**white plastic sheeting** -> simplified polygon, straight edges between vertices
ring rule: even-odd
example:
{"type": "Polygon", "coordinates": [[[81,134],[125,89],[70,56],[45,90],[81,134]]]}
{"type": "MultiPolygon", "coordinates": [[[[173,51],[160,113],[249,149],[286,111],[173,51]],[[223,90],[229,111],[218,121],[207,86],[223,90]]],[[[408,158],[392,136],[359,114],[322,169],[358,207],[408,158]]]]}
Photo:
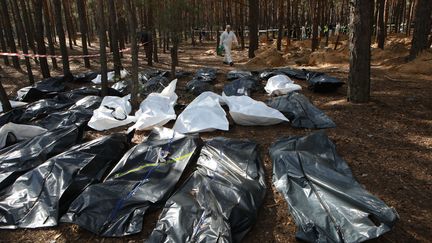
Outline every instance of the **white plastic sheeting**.
{"type": "MultiPolygon", "coordinates": [[[[108,82],[113,82],[114,80],[115,75],[115,71],[111,71],[107,73],[107,78],[108,82]]],[[[120,78],[123,79],[129,75],[129,72],[126,70],[124,69],[120,71],[120,78]]],[[[95,84],[101,84],[101,74],[98,74],[96,78],[91,81],[95,84]]]]}
{"type": "Polygon", "coordinates": [[[265,126],[278,124],[285,121],[289,121],[282,113],[275,109],[268,107],[265,103],[258,101],[254,100],[247,96],[222,96],[229,107],[230,114],[236,124],[247,126],[265,126]]]}
{"type": "Polygon", "coordinates": [[[271,77],[268,81],[264,89],[270,95],[284,95],[294,91],[297,91],[302,89],[300,85],[294,84],[294,83],[288,76],[284,75],[278,75],[271,77]]]}
{"type": "Polygon", "coordinates": [[[99,108],[95,110],[92,117],[88,123],[88,126],[98,131],[108,130],[113,128],[122,126],[127,125],[135,121],[135,116],[129,116],[132,109],[131,105],[129,101],[131,96],[129,95],[123,97],[105,96],[99,108]]]}
{"type": "Polygon", "coordinates": [[[16,124],[12,123],[8,123],[6,124],[0,128],[0,149],[4,147],[5,147],[6,143],[7,136],[10,132],[11,133],[15,136],[18,141],[26,140],[37,136],[41,134],[46,132],[47,130],[38,126],[26,125],[16,124]]]}
{"type": "MultiPolygon", "coordinates": [[[[13,109],[14,108],[19,107],[29,104],[25,102],[15,101],[11,101],[11,100],[9,101],[13,109]]],[[[0,102],[0,113],[3,112],[3,106],[0,102]]]]}
{"type": "Polygon", "coordinates": [[[226,114],[220,103],[221,97],[218,95],[211,92],[204,92],[188,105],[185,109],[179,116],[175,124],[173,129],[178,132],[184,134],[202,132],[208,132],[216,130],[220,130],[229,131],[229,123],[226,117],[226,114]]]}
{"type": "Polygon", "coordinates": [[[159,127],[164,125],[170,121],[176,119],[174,107],[177,101],[178,97],[175,92],[177,81],[177,79],[171,82],[161,93],[153,93],[149,94],[145,100],[140,104],[140,109],[135,113],[136,123],[127,131],[132,131],[133,129],[142,130],[150,130],[155,127],[159,127]]]}

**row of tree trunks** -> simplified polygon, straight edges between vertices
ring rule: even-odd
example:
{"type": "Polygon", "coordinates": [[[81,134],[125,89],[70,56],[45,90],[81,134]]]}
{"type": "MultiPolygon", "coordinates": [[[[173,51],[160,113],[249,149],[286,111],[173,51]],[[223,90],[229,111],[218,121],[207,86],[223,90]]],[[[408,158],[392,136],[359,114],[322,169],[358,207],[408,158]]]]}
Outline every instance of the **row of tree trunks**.
{"type": "MultiPolygon", "coordinates": [[[[3,29],[4,29],[7,42],[9,49],[12,53],[17,53],[17,49],[15,43],[13,34],[12,25],[10,19],[9,12],[7,4],[7,1],[2,0],[4,1],[0,1],[1,6],[2,24],[3,29]]],[[[20,66],[18,57],[12,57],[12,61],[13,65],[16,69],[20,69],[20,66]]]]}

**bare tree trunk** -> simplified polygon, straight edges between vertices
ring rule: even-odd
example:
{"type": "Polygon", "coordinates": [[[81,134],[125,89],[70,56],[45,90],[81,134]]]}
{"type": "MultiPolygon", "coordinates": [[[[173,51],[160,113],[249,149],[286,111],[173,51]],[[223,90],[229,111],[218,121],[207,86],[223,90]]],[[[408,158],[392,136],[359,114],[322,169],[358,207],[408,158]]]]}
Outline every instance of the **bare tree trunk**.
{"type": "Polygon", "coordinates": [[[370,49],[371,39],[371,26],[373,6],[373,0],[350,0],[350,16],[351,14],[350,28],[352,32],[350,35],[350,70],[348,80],[348,99],[350,102],[359,103],[368,102],[370,95],[370,59],[371,53],[370,49]]]}
{"type": "Polygon", "coordinates": [[[107,41],[106,36],[106,28],[105,24],[104,7],[104,0],[98,0],[98,5],[99,9],[97,19],[98,17],[99,34],[100,56],[101,74],[102,96],[104,96],[108,95],[108,85],[107,74],[108,70],[107,66],[106,45],[107,41]]]}
{"type": "MultiPolygon", "coordinates": [[[[83,51],[83,55],[88,55],[87,38],[88,34],[87,17],[84,1],[85,0],[77,0],[76,5],[77,3],[77,7],[79,18],[80,29],[81,35],[81,39],[83,51]]],[[[84,57],[84,61],[86,69],[91,67],[89,58],[88,57],[84,57]]]]}
{"type": "Polygon", "coordinates": [[[280,5],[279,6],[279,25],[277,41],[277,50],[280,51],[281,51],[282,43],[283,31],[284,13],[284,1],[280,0],[279,1],[280,5]]]}
{"type": "MultiPolygon", "coordinates": [[[[52,34],[50,25],[51,23],[49,12],[49,0],[44,0],[43,3],[44,10],[45,14],[43,14],[44,18],[46,34],[47,35],[49,50],[50,55],[55,55],[55,47],[53,42],[53,38],[52,34]]],[[[57,62],[55,57],[52,57],[51,59],[53,68],[56,69],[58,68],[57,62]]]]}
{"type": "Polygon", "coordinates": [[[417,4],[415,19],[415,23],[413,35],[412,44],[409,55],[408,59],[411,60],[415,59],[418,54],[423,50],[428,49],[430,45],[428,46],[429,41],[428,38],[431,30],[432,20],[431,16],[432,10],[432,0],[419,0],[417,4]]]}
{"type": "MultiPolygon", "coordinates": [[[[27,39],[23,23],[19,9],[17,1],[11,1],[15,14],[15,23],[17,27],[18,31],[18,35],[20,36],[21,44],[22,49],[24,54],[28,54],[28,48],[27,39]]],[[[25,62],[30,85],[34,85],[34,78],[33,73],[31,67],[30,59],[29,57],[25,57],[25,62]]]]}
{"type": "Polygon", "coordinates": [[[377,38],[378,48],[384,49],[385,39],[386,33],[386,27],[384,22],[385,4],[385,0],[377,0],[378,15],[377,30],[377,38]]]}
{"type": "MultiPolygon", "coordinates": [[[[2,20],[0,17],[0,44],[2,52],[8,52],[5,40],[4,41],[3,29],[4,29],[2,24],[2,20]]],[[[5,65],[9,66],[10,65],[8,56],[3,56],[3,58],[5,65]]]]}
{"type": "Polygon", "coordinates": [[[3,86],[1,80],[0,82],[0,99],[3,110],[5,112],[12,110],[11,104],[10,103],[6,92],[3,86]]]}
{"type": "MultiPolygon", "coordinates": [[[[1,10],[3,18],[3,22],[2,20],[4,30],[5,32],[6,39],[11,52],[13,53],[17,53],[17,49],[15,43],[13,35],[12,25],[10,19],[8,10],[7,1],[3,0],[1,2],[0,0],[1,6],[1,10]]],[[[13,65],[16,69],[20,69],[20,66],[18,57],[12,57],[13,65]]]]}
{"type": "Polygon", "coordinates": [[[35,37],[34,39],[35,34],[34,32],[34,28],[30,23],[30,18],[28,13],[26,4],[24,0],[20,0],[20,3],[22,11],[24,24],[26,34],[28,42],[29,47],[34,51],[32,52],[36,52],[36,48],[34,43],[35,41],[35,37]]]}
{"type": "Polygon", "coordinates": [[[311,48],[313,53],[319,46],[318,35],[318,11],[319,13],[318,4],[318,0],[313,0],[311,5],[313,13],[312,30],[312,46],[311,48]]]}
{"type": "Polygon", "coordinates": [[[130,83],[131,101],[132,106],[134,109],[138,108],[139,104],[138,99],[138,67],[139,63],[138,62],[138,55],[137,32],[137,24],[135,14],[131,5],[131,1],[126,1],[125,3],[127,15],[128,15],[130,27],[131,35],[132,60],[132,74],[130,83]]]}
{"type": "Polygon", "coordinates": [[[248,54],[249,58],[254,58],[255,56],[255,52],[258,48],[258,39],[259,9],[259,1],[257,0],[248,0],[249,2],[249,50],[248,54]]]}
{"type": "Polygon", "coordinates": [[[70,14],[69,4],[68,0],[62,0],[63,4],[65,18],[67,34],[68,34],[69,46],[72,51],[73,49],[74,35],[73,30],[73,26],[70,14]]]}
{"type": "Polygon", "coordinates": [[[113,55],[114,65],[115,75],[120,78],[120,71],[122,67],[120,56],[118,41],[118,33],[117,18],[116,13],[115,4],[114,0],[109,0],[108,2],[109,16],[111,28],[111,43],[113,55]]]}
{"type": "MultiPolygon", "coordinates": [[[[46,48],[44,40],[44,36],[43,15],[43,2],[38,0],[34,0],[33,4],[34,6],[35,19],[36,29],[36,38],[38,49],[38,54],[45,55],[46,55],[46,48]]],[[[41,70],[43,77],[46,78],[50,77],[50,72],[48,64],[47,59],[46,57],[43,57],[39,58],[41,70]]]]}
{"type": "Polygon", "coordinates": [[[56,21],[56,27],[57,33],[59,40],[62,57],[63,71],[63,72],[65,76],[69,76],[71,74],[70,71],[68,55],[67,47],[65,37],[64,28],[63,30],[62,13],[62,7],[61,0],[53,0],[54,4],[55,15],[56,21]]]}

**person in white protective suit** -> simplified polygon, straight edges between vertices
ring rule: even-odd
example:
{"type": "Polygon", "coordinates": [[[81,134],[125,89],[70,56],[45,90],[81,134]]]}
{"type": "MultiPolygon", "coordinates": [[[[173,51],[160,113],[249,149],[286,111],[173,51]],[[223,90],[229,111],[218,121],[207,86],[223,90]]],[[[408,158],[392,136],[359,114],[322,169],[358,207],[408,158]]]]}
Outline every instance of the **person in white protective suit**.
{"type": "Polygon", "coordinates": [[[228,64],[231,66],[235,65],[234,64],[232,58],[231,52],[233,44],[237,45],[238,43],[237,38],[233,31],[231,31],[231,26],[227,24],[226,29],[221,35],[220,38],[221,45],[223,45],[225,53],[224,60],[224,64],[228,64]]]}

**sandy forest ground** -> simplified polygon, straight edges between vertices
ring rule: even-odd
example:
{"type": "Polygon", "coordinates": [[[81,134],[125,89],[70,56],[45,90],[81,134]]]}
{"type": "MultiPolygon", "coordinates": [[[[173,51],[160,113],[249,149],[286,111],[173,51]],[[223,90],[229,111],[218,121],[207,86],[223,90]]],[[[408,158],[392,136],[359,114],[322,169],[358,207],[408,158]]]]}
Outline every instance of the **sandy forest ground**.
{"type": "MultiPolygon", "coordinates": [[[[350,165],[356,178],[369,191],[397,210],[400,216],[400,220],[392,231],[373,241],[380,242],[429,242],[432,237],[432,52],[425,52],[413,63],[404,64],[403,58],[408,53],[409,39],[399,36],[393,36],[388,39],[384,52],[373,47],[371,101],[366,104],[351,104],[346,101],[346,85],[333,94],[316,94],[308,90],[306,82],[297,81],[303,88],[302,93],[334,120],[338,127],[327,130],[328,135],[336,142],[338,152],[350,165]]],[[[220,93],[226,80],[225,75],[229,70],[240,69],[260,69],[288,65],[299,68],[299,64],[307,68],[322,71],[340,78],[346,82],[348,74],[348,48],[344,39],[337,50],[333,50],[334,39],[328,47],[310,55],[309,41],[294,42],[281,53],[274,50],[274,45],[262,43],[257,58],[247,61],[247,51],[234,50],[234,58],[238,64],[232,68],[223,65],[220,57],[216,57],[213,52],[214,44],[209,43],[193,47],[185,44],[180,51],[180,69],[192,71],[205,66],[219,68],[219,73],[215,91],[220,93]]],[[[204,139],[219,136],[251,139],[260,144],[268,189],[264,204],[259,211],[258,221],[243,242],[295,242],[295,224],[287,209],[287,203],[271,184],[272,164],[268,154],[268,148],[279,137],[294,135],[306,135],[313,131],[306,129],[295,129],[286,124],[267,127],[242,127],[231,122],[230,131],[200,134],[204,139]]],[[[136,242],[144,240],[153,229],[160,211],[155,211],[146,216],[143,232],[132,236],[115,239],[98,237],[74,225],[63,224],[55,228],[32,230],[0,230],[0,242],[136,242]]],[[[9,95],[13,95],[19,88],[27,85],[25,72],[18,72],[3,65],[0,71],[3,83],[9,95]]],[[[182,78],[178,84],[179,103],[187,104],[194,98],[185,92],[184,86],[190,78],[182,78]]],[[[74,74],[86,71],[81,60],[75,60],[70,63],[74,74]]],[[[161,68],[169,68],[169,57],[165,54],[160,54],[160,63],[155,66],[161,68]]],[[[263,91],[253,94],[252,98],[265,101],[268,97],[263,91]]],[[[125,68],[130,69],[130,58],[127,54],[123,60],[125,68]]],[[[110,132],[99,133],[91,132],[87,134],[88,139],[110,132]]],[[[145,133],[135,135],[134,142],[140,142],[145,133]]],[[[92,64],[94,71],[99,68],[96,60],[92,64]]],[[[141,58],[141,69],[146,68],[145,63],[141,58]]],[[[53,74],[61,74],[61,70],[53,70],[53,74]]],[[[40,74],[35,72],[37,80],[41,78],[40,74]]],[[[97,48],[93,46],[92,52],[97,52],[97,48]]],[[[121,128],[114,131],[125,130],[121,128]]]]}

